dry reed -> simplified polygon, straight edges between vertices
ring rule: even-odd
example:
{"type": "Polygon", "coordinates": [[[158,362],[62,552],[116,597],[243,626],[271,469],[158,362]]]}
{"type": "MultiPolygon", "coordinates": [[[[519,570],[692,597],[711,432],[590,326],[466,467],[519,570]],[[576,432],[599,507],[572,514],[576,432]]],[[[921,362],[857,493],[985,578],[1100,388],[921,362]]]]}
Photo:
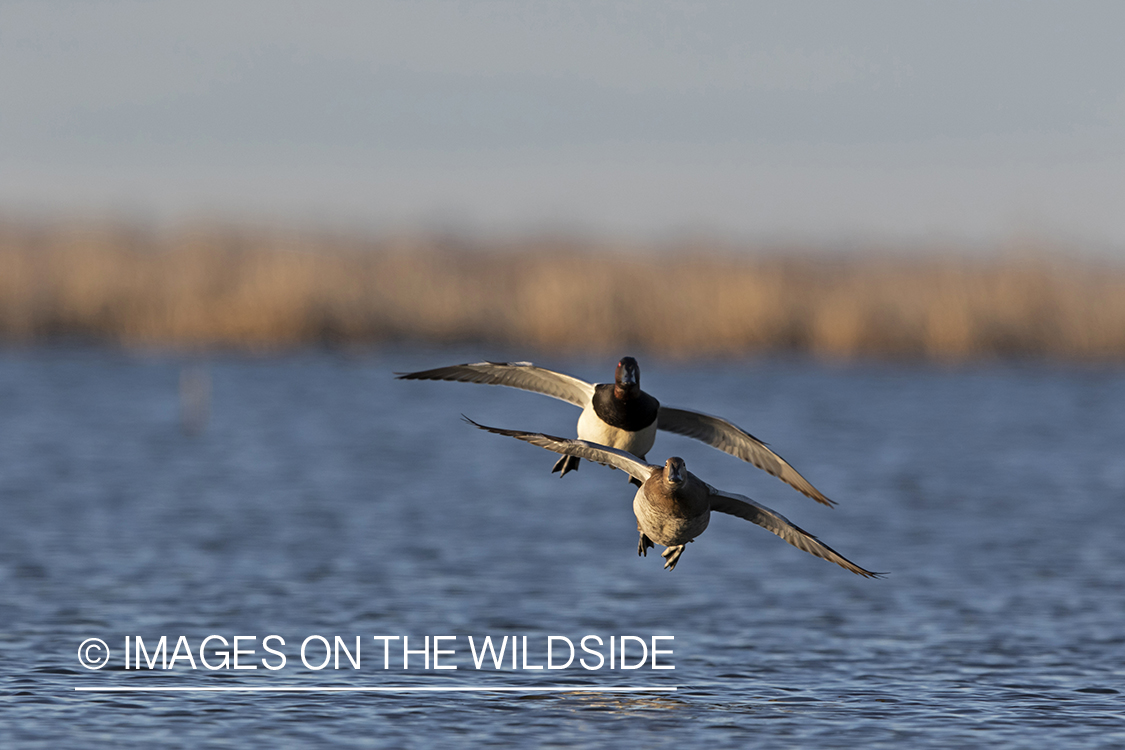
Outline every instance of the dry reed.
{"type": "Polygon", "coordinates": [[[71,336],[138,346],[277,348],[319,343],[484,342],[543,350],[615,352],[627,349],[672,356],[734,356],[755,352],[806,352],[830,358],[874,356],[959,360],[996,357],[1125,360],[1125,267],[1089,259],[1079,262],[1045,254],[1004,256],[751,253],[693,247],[646,253],[547,240],[477,248],[434,237],[375,241],[306,234],[212,227],[156,232],[117,226],[34,227],[0,223],[0,339],[15,343],[71,336]]]}

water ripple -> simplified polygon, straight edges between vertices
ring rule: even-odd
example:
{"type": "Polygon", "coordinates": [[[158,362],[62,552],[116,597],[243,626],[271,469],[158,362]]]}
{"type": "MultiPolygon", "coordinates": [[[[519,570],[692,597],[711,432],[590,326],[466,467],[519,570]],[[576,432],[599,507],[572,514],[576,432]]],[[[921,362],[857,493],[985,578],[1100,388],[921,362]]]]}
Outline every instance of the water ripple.
{"type": "MultiPolygon", "coordinates": [[[[858,580],[734,519],[717,519],[671,575],[637,555],[628,491],[619,474],[590,466],[560,482],[548,474],[552,458],[531,447],[488,439],[459,424],[462,411],[489,423],[570,433],[576,413],[568,406],[521,393],[462,385],[393,382],[388,373],[480,357],[476,352],[399,351],[376,356],[315,353],[275,359],[214,359],[210,424],[200,433],[181,430],[176,359],[64,348],[0,352],[0,502],[0,742],[19,747],[233,745],[250,736],[270,746],[453,747],[491,743],[547,747],[643,744],[784,747],[1108,746],[1125,744],[1125,603],[1119,595],[1125,552],[1118,542],[1122,490],[1119,448],[1125,441],[1125,380],[1118,372],[1002,367],[957,372],[891,367],[822,368],[808,363],[756,361],[697,369],[652,364],[645,387],[699,410],[726,415],[764,437],[841,505],[820,509],[760,472],[680,438],[661,436],[656,452],[678,452],[707,480],[765,501],[865,566],[892,572],[884,581],[858,580]],[[451,672],[369,669],[372,634],[485,636],[674,635],[674,671],[475,670],[466,655],[451,672]],[[291,662],[281,673],[122,668],[123,639],[256,635],[283,634],[291,662]],[[677,686],[675,693],[78,693],[77,686],[388,686],[677,686]],[[365,638],[364,670],[306,670],[290,649],[312,633],[365,638]],[[117,657],[95,673],[78,666],[76,648],[87,637],[103,637],[117,657]]],[[[559,368],[596,377],[602,364],[554,362],[559,368]]]]}

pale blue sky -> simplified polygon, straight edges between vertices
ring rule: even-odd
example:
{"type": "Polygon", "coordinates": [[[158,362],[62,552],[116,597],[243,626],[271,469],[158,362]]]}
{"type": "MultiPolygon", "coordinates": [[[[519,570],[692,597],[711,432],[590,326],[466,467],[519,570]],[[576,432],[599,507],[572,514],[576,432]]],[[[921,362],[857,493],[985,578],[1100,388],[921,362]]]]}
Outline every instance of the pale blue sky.
{"type": "Polygon", "coordinates": [[[172,221],[212,215],[385,230],[430,227],[504,233],[550,228],[645,240],[698,231],[732,239],[809,240],[820,243],[967,241],[986,244],[1038,237],[1125,251],[1125,3],[962,2],[612,3],[478,2],[0,2],[0,214],[106,213],[172,221]]]}

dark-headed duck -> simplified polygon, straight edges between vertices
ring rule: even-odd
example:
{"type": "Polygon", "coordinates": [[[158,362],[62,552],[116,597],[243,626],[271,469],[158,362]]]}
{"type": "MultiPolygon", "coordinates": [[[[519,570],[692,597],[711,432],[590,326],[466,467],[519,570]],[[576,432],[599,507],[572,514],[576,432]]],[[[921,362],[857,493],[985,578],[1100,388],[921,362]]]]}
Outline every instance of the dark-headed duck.
{"type": "MultiPolygon", "coordinates": [[[[543,394],[574,404],[582,409],[577,426],[577,435],[581,440],[625,451],[643,460],[653,446],[657,429],[694,438],[739,458],[771,474],[816,501],[829,506],[834,504],[783,459],[758,439],[727,420],[698,412],[662,406],[658,400],[640,389],[639,367],[634,357],[624,357],[618,362],[613,384],[591,384],[571,376],[541,368],[527,362],[504,363],[486,362],[458,365],[396,375],[399,379],[438,380],[503,385],[543,394]]],[[[563,475],[578,468],[580,456],[564,454],[551,469],[563,475]]]]}

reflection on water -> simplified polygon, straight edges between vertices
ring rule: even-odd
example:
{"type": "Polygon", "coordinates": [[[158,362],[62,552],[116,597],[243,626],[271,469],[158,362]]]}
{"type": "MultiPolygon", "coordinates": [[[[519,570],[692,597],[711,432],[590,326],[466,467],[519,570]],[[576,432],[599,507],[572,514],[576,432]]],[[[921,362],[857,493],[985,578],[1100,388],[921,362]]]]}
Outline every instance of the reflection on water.
{"type": "MultiPolygon", "coordinates": [[[[772,506],[864,567],[891,572],[886,580],[866,581],[803,553],[737,518],[717,518],[670,574],[653,558],[637,558],[630,488],[618,474],[589,464],[561,481],[549,473],[554,457],[540,449],[486,435],[459,422],[461,412],[488,424],[570,434],[578,412],[566,404],[508,389],[457,384],[395,382],[390,373],[502,355],[492,352],[403,351],[355,356],[315,353],[272,359],[215,359],[206,370],[185,369],[177,359],[69,349],[29,349],[0,353],[0,737],[22,745],[202,743],[252,734],[268,741],[439,747],[498,741],[516,744],[617,744],[627,737],[741,748],[749,731],[760,746],[1023,744],[1121,744],[1125,657],[1122,514],[1125,492],[1125,378],[1117,371],[1004,366],[951,372],[879,365],[833,368],[798,362],[754,361],[694,368],[642,361],[644,386],[664,402],[727,416],[767,441],[840,506],[825,509],[761,472],[686,439],[661,434],[650,460],[678,454],[704,479],[772,506]],[[563,635],[576,642],[584,635],[674,635],[674,671],[474,669],[464,637],[563,635]],[[82,669],[74,655],[83,638],[99,637],[118,650],[125,637],[245,637],[284,636],[291,666],[279,672],[135,671],[82,669]],[[295,652],[308,634],[370,640],[372,635],[459,635],[458,670],[305,670],[295,652]],[[74,693],[74,686],[139,685],[677,686],[671,694],[128,694],[74,693]],[[187,430],[186,403],[208,392],[206,429],[187,430]]],[[[543,361],[595,381],[612,376],[612,361],[543,361]]]]}

